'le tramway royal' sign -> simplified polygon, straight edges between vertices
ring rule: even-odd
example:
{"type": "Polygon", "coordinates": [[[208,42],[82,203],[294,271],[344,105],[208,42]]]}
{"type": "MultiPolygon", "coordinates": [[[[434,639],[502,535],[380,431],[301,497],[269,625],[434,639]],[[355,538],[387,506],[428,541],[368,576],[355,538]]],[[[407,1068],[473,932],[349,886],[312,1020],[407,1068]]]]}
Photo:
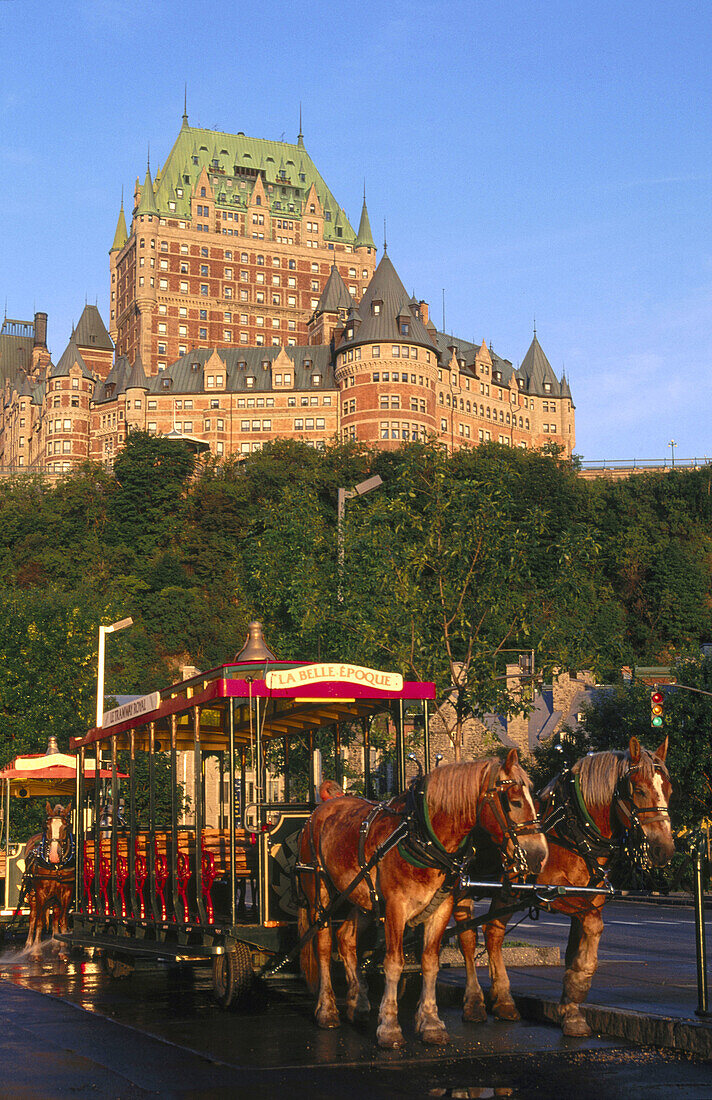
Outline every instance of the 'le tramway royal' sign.
{"type": "Polygon", "coordinates": [[[347,664],[333,663],[322,663],[268,672],[265,678],[266,685],[269,690],[298,688],[313,684],[329,682],[338,682],[370,687],[378,691],[399,692],[403,690],[403,679],[401,675],[347,664]]]}
{"type": "Polygon", "coordinates": [[[152,712],[160,706],[160,692],[155,692],[135,699],[112,709],[106,712],[103,716],[102,726],[107,727],[152,712]]]}

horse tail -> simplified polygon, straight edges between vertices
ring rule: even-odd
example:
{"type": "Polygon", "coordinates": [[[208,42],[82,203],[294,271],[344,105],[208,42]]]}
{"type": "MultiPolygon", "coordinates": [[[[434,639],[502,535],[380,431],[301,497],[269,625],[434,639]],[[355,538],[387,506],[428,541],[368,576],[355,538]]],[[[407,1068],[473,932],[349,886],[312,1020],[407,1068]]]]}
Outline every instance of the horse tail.
{"type": "MultiPolygon", "coordinates": [[[[317,993],[319,984],[317,960],[314,948],[314,935],[302,947],[300,953],[300,967],[305,979],[309,991],[313,996],[317,993]]],[[[307,933],[311,926],[307,908],[300,907],[298,911],[298,932],[300,939],[307,933]]]]}

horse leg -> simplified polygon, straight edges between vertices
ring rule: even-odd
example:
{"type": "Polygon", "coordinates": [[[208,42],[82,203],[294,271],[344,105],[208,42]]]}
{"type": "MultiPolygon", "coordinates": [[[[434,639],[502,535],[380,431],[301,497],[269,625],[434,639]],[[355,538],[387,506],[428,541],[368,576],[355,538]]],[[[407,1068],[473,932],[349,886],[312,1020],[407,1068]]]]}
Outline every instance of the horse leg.
{"type": "Polygon", "coordinates": [[[403,1044],[404,1040],[398,1021],[398,1009],[397,1005],[398,987],[404,964],[403,939],[405,920],[402,905],[391,902],[386,907],[385,928],[386,950],[384,962],[385,988],[379,1009],[377,1036],[378,1045],[384,1048],[393,1049],[403,1044]]]}
{"type": "Polygon", "coordinates": [[[35,932],[37,920],[37,904],[34,890],[30,890],[27,895],[27,899],[30,907],[28,933],[24,948],[34,954],[34,946],[35,932]]]}
{"type": "Polygon", "coordinates": [[[603,929],[603,919],[599,908],[595,908],[581,917],[573,916],[566,953],[566,967],[561,1002],[563,1032],[566,1036],[579,1037],[586,1037],[593,1034],[580,1011],[580,1006],[585,1000],[589,992],[593,976],[597,967],[599,942],[603,929]]]}
{"type": "MultiPolygon", "coordinates": [[[[459,943],[465,964],[466,974],[466,985],[463,1006],[463,1020],[478,1023],[487,1021],[487,1014],[483,993],[477,977],[475,958],[477,943],[477,932],[475,928],[471,928],[459,933],[459,943]]],[[[471,898],[460,898],[455,907],[454,914],[456,921],[463,921],[469,919],[473,914],[475,908],[471,898]]]]}
{"type": "Polygon", "coordinates": [[[315,1016],[318,1026],[325,1028],[334,1028],[340,1025],[339,1014],[334,995],[331,979],[331,966],[332,938],[331,927],[328,923],[316,933],[316,950],[319,978],[319,990],[315,1016]]]}
{"type": "Polygon", "coordinates": [[[353,1023],[359,1017],[368,1015],[370,1008],[367,985],[358,968],[357,945],[359,918],[358,912],[354,912],[351,917],[344,921],[340,926],[337,933],[340,955],[344,965],[348,985],[347,994],[347,1017],[353,1023]]]}
{"type": "Polygon", "coordinates": [[[437,1045],[449,1042],[449,1036],[437,1010],[436,995],[436,983],[439,970],[439,956],[442,936],[452,913],[454,896],[450,895],[429,918],[425,923],[423,948],[421,958],[422,980],[422,991],[415,1018],[416,1032],[422,1041],[429,1044],[437,1045]]]}
{"type": "Polygon", "coordinates": [[[506,930],[506,920],[496,917],[484,925],[484,932],[488,955],[491,986],[490,992],[492,1000],[492,1014],[499,1019],[509,1021],[519,1020],[520,1016],[513,999],[509,980],[502,952],[502,946],[506,930]]]}

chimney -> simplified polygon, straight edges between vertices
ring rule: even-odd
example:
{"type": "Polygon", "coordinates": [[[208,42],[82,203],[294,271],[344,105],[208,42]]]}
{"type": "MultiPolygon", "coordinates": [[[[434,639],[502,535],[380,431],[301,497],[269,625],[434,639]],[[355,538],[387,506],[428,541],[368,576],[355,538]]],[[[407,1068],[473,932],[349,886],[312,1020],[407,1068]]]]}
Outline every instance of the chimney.
{"type": "Polygon", "coordinates": [[[419,300],[419,304],[420,316],[423,324],[426,325],[429,323],[429,306],[427,302],[423,300],[419,300]]]}
{"type": "Polygon", "coordinates": [[[47,313],[41,312],[36,312],[34,316],[34,347],[46,348],[47,344],[47,325],[48,317],[47,313]]]}

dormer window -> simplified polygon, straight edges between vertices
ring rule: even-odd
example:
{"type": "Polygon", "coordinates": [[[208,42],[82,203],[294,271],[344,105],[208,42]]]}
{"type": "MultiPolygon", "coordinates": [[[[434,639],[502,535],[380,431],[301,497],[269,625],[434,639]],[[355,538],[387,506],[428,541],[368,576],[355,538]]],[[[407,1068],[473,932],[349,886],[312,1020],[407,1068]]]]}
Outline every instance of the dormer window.
{"type": "Polygon", "coordinates": [[[312,375],[312,384],[315,386],[319,386],[321,383],[321,375],[319,374],[316,374],[312,375]]]}
{"type": "Polygon", "coordinates": [[[195,372],[199,371],[200,367],[200,366],[199,362],[192,362],[191,365],[191,371],[195,372]]]}
{"type": "Polygon", "coordinates": [[[382,302],[378,301],[372,301],[372,313],[374,316],[380,314],[381,310],[382,302]]]}
{"type": "Polygon", "coordinates": [[[201,189],[201,197],[206,197],[206,189],[207,188],[203,187],[201,189]]]}
{"type": "Polygon", "coordinates": [[[401,326],[401,334],[405,336],[409,335],[409,325],[407,322],[403,322],[401,326]]]}
{"type": "Polygon", "coordinates": [[[544,391],[547,393],[551,392],[551,384],[548,382],[544,382],[544,391]]]}
{"type": "Polygon", "coordinates": [[[162,381],[162,388],[166,390],[171,389],[172,379],[168,378],[164,378],[162,381]]]}
{"type": "Polygon", "coordinates": [[[255,380],[255,376],[247,376],[245,382],[246,380],[246,385],[249,389],[250,388],[254,387],[255,380]]]}

